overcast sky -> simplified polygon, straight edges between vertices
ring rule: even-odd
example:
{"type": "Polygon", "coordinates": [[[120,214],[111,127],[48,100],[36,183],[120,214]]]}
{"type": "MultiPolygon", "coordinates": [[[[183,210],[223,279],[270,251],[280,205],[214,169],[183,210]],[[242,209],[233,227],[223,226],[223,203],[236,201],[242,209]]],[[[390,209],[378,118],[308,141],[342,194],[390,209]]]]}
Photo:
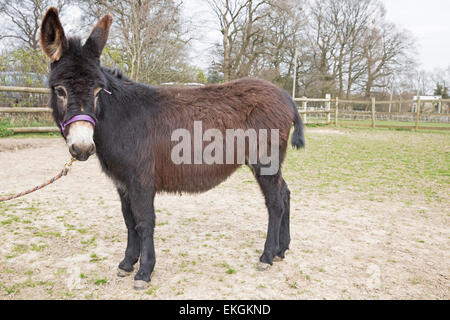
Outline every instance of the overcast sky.
{"type": "Polygon", "coordinates": [[[383,0],[387,9],[387,18],[398,25],[412,32],[417,41],[418,47],[419,61],[424,69],[430,71],[436,68],[450,68],[450,1],[446,0],[383,0]]]}

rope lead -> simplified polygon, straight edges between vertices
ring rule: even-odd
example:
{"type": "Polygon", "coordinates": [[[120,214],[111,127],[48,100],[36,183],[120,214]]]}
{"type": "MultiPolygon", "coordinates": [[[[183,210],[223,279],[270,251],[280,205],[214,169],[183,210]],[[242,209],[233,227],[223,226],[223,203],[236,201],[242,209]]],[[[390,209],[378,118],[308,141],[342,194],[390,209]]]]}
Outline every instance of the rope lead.
{"type": "Polygon", "coordinates": [[[2,202],[15,199],[26,195],[41,189],[53,183],[62,177],[67,175],[76,159],[72,158],[71,160],[64,165],[64,167],[57,175],[46,182],[40,185],[33,188],[11,196],[5,197],[0,197],[0,202],[2,202]]]}

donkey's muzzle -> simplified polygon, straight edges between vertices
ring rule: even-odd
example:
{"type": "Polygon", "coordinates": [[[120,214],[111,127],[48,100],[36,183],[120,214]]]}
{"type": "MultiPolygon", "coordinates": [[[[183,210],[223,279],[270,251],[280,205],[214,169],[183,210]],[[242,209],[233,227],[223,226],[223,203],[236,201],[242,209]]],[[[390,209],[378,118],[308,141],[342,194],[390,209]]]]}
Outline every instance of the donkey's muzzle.
{"type": "Polygon", "coordinates": [[[95,144],[91,143],[93,144],[87,145],[81,145],[73,144],[69,146],[69,151],[72,156],[76,159],[80,161],[86,161],[90,156],[96,152],[96,149],[95,144]]]}
{"type": "Polygon", "coordinates": [[[67,143],[69,150],[70,154],[76,159],[82,161],[87,160],[90,156],[96,152],[96,147],[93,138],[94,127],[91,123],[84,121],[79,121],[71,124],[69,128],[69,133],[67,137],[67,143]]]}

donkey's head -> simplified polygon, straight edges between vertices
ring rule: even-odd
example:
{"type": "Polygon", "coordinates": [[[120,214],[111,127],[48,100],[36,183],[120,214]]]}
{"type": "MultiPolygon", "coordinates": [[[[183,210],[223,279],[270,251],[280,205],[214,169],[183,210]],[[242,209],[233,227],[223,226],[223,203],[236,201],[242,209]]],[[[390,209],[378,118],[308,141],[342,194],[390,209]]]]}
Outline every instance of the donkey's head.
{"type": "Polygon", "coordinates": [[[53,111],[53,117],[61,129],[61,133],[65,138],[71,155],[79,160],[87,160],[95,151],[95,144],[93,138],[94,129],[98,113],[97,102],[98,97],[107,84],[100,65],[100,57],[107,40],[112,20],[111,15],[107,15],[100,20],[94,28],[83,46],[79,39],[73,38],[67,39],[58,16],[57,8],[51,7],[44,16],[41,26],[40,37],[41,48],[50,60],[51,64],[51,70],[49,78],[49,85],[51,89],[50,105],[53,111]]]}

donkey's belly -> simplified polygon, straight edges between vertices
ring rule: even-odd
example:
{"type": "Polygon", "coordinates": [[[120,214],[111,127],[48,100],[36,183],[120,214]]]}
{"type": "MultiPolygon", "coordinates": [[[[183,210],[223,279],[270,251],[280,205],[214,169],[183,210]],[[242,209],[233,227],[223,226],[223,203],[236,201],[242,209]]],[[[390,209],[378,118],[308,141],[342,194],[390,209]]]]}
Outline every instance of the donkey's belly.
{"type": "Polygon", "coordinates": [[[157,175],[157,191],[174,192],[199,193],[207,191],[218,185],[227,179],[240,165],[181,165],[177,166],[171,166],[157,175]]]}

